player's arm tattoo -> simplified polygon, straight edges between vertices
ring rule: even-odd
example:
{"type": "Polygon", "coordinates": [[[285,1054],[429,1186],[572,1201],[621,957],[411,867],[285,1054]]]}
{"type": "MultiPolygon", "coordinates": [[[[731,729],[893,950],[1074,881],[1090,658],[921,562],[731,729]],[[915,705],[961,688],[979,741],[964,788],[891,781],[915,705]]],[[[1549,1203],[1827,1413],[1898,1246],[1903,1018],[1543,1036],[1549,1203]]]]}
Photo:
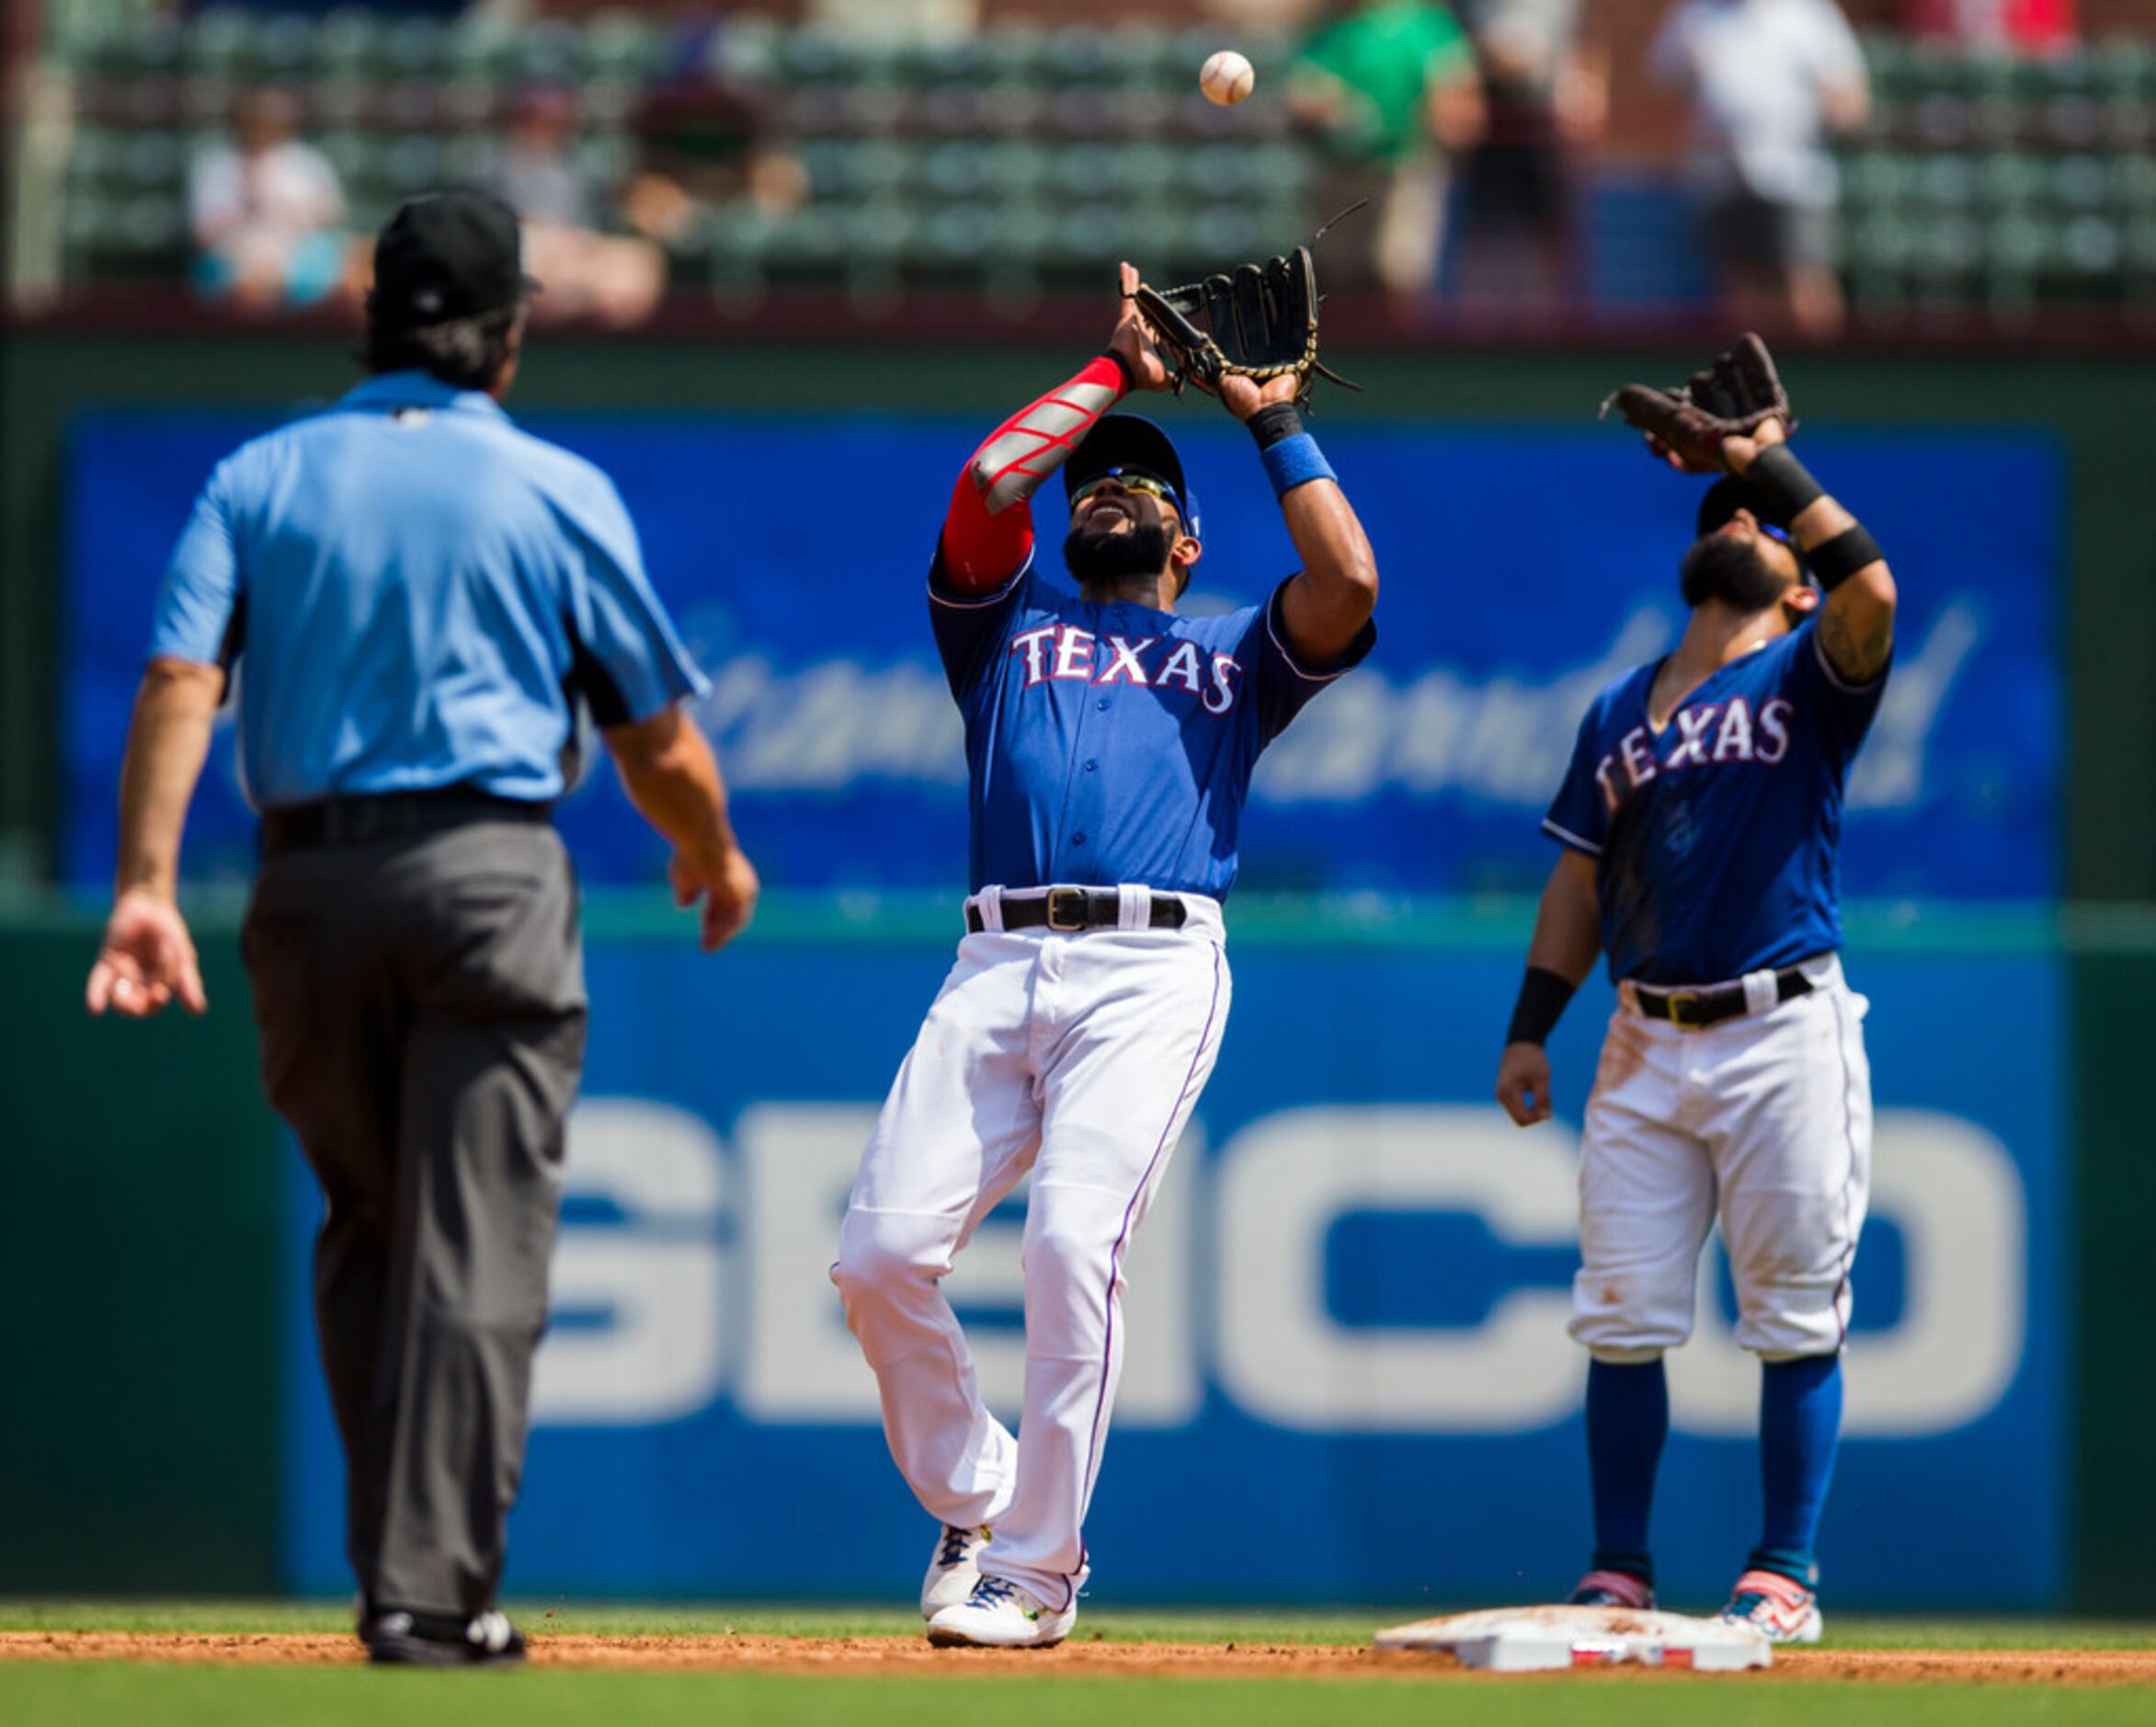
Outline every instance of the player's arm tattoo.
{"type": "Polygon", "coordinates": [[[1868,615],[1861,620],[1854,615],[1854,607],[1836,605],[1831,600],[1822,608],[1818,626],[1820,645],[1834,669],[1852,683],[1866,683],[1878,676],[1888,663],[1893,638],[1893,614],[1890,608],[1866,608],[1868,615]]]}
{"type": "Polygon", "coordinates": [[[1791,457],[1782,463],[1815,489],[1815,496],[1790,521],[1791,533],[1809,561],[1815,579],[1828,590],[1818,617],[1819,644],[1834,672],[1852,684],[1868,684],[1885,670],[1891,651],[1897,596],[1891,572],[1876,541],[1835,498],[1819,490],[1791,457]]]}

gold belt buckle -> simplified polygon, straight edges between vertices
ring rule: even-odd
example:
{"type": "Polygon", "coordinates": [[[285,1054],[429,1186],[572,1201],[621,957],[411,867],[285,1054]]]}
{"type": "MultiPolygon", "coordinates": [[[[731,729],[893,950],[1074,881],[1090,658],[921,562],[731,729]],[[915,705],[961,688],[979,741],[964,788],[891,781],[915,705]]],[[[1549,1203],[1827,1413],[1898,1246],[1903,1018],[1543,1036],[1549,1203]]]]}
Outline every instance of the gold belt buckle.
{"type": "Polygon", "coordinates": [[[1668,991],[1664,998],[1671,1022],[1681,1029],[1696,1029],[1698,1025],[1688,1023],[1685,1017],[1685,1004],[1698,1001],[1704,992],[1696,989],[1683,989],[1668,991]]]}
{"type": "Polygon", "coordinates": [[[1087,929],[1087,899],[1083,888],[1050,889],[1046,898],[1046,925],[1053,932],[1081,932],[1087,929]],[[1070,908],[1067,919],[1063,907],[1070,908]]]}

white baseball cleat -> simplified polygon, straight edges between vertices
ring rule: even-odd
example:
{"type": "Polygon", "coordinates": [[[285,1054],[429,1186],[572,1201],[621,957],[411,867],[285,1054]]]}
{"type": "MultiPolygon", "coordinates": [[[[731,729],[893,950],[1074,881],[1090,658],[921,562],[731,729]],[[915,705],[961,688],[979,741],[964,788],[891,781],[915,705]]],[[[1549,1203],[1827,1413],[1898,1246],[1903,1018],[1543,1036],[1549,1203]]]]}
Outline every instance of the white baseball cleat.
{"type": "Polygon", "coordinates": [[[1743,1573],[1734,1587],[1730,1602],[1717,1615],[1717,1621],[1755,1630],[1773,1643],[1817,1643],[1820,1639],[1824,1624],[1813,1591],[1778,1573],[1754,1569],[1743,1573]]]}
{"type": "Polygon", "coordinates": [[[930,1643],[940,1647],[1049,1648],[1067,1639],[1076,1620],[1075,1605],[1054,1613],[1028,1591],[1005,1580],[983,1574],[966,1601],[942,1609],[929,1623],[927,1635],[930,1643]]]}
{"type": "Polygon", "coordinates": [[[987,1525],[973,1529],[946,1524],[941,1527],[935,1550],[924,1579],[920,1597],[920,1608],[923,1620],[932,1619],[945,1607],[958,1606],[968,1599],[979,1581],[978,1556],[992,1533],[987,1525]]]}

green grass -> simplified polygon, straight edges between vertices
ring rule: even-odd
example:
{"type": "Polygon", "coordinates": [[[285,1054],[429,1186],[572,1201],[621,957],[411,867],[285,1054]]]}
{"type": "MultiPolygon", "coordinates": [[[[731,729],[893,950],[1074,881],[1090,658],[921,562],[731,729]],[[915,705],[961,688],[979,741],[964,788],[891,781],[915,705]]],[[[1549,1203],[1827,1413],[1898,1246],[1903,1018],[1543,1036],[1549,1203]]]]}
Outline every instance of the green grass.
{"type": "Polygon", "coordinates": [[[170,1667],[117,1664],[50,1665],[0,1666],[0,1720],[42,1723],[154,1723],[161,1727],[254,1727],[255,1723],[304,1723],[306,1727],[473,1727],[600,1723],[658,1727],[884,1727],[884,1723],[949,1727],[1099,1727],[1105,1710],[1119,1727],[1287,1727],[1352,1721],[1354,1727],[1540,1727],[1551,1721],[1614,1727],[1816,1727],[1826,1711],[1838,1727],[2020,1727],[2020,1723],[2142,1724],[2150,1719],[2151,1690],[1821,1685],[1808,1681],[1743,1680],[1740,1704],[1729,1682],[1694,1677],[1641,1682],[1621,1677],[1425,1683],[1409,1680],[1269,1681],[834,1678],[764,1675],[559,1672],[450,1675],[349,1669],[170,1667]]]}
{"type": "MultiPolygon", "coordinates": [[[[2143,1723],[2156,1718],[2156,1687],[2061,1688],[1630,1676],[1430,1681],[1379,1670],[1347,1679],[1051,1676],[1015,1655],[1011,1677],[575,1670],[443,1674],[345,1667],[223,1666],[119,1663],[0,1663],[0,1723],[153,1723],[156,1727],[536,1727],[599,1721],[656,1727],[1100,1727],[1104,1711],[1118,1727],[1535,1727],[1557,1720],[1581,1727],[1814,1727],[1829,1712],[1837,1727],[2020,1727],[2020,1723],[2143,1723]]],[[[918,1620],[888,1607],[723,1607],[525,1601],[510,1605],[522,1624],[541,1633],[685,1635],[916,1636],[918,1620]]],[[[349,1629],[344,1603],[219,1602],[0,1602],[0,1630],[340,1632],[349,1629]]],[[[1080,1633],[1115,1642],[1363,1643],[1376,1626],[1419,1616],[1416,1608],[1352,1614],[1097,1610],[1083,1618],[1080,1633]]],[[[2156,1648],[2156,1623],[1980,1619],[1842,1618],[1833,1621],[1833,1644],[1846,1648],[2156,1648]]]]}
{"type": "MultiPolygon", "coordinates": [[[[918,1618],[886,1606],[718,1606],[511,1600],[508,1611],[527,1630],[605,1635],[719,1636],[730,1630],[751,1635],[820,1637],[917,1635],[918,1618]]],[[[0,1630],[55,1630],[254,1632],[341,1632],[351,1629],[347,1602],[98,1600],[63,1602],[0,1598],[0,1630]]],[[[1112,1642],[1347,1644],[1364,1643],[1377,1628],[1443,1612],[1442,1607],[1396,1607],[1359,1612],[1088,1608],[1080,1615],[1079,1636],[1096,1633],[1112,1642]]],[[[1912,1618],[1841,1616],[1829,1618],[1830,1646],[1854,1649],[2156,1649],[2156,1622],[2018,1618],[1912,1618]]]]}

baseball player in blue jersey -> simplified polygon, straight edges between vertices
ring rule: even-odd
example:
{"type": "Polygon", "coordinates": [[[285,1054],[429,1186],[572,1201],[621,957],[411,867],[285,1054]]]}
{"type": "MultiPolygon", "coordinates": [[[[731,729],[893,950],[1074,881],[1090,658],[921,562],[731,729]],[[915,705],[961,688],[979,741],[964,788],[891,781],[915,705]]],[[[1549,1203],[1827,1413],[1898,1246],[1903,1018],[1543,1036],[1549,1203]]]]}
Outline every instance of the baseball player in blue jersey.
{"type": "Polygon", "coordinates": [[[1634,388],[1620,400],[1657,452],[1684,472],[1725,474],[1705,496],[1681,582],[1692,617],[1674,653],[1613,681],[1591,704],[1545,829],[1564,849],[1545,890],[1496,1086],[1500,1102],[1521,1126],[1549,1118],[1551,1075],[1544,1041],[1601,950],[1619,991],[1584,1120],[1580,1192],[1581,1254],[1570,1332],[1590,1352],[1587,1434],[1595,1528],[1593,1565],[1570,1599],[1579,1606],[1652,1607],[1649,1507],[1670,1417],[1661,1355],[1691,1335],[1699,1252],[1718,1217],[1740,1309],[1737,1340],[1762,1361],[1760,1445],[1765,1526],[1720,1616],[1785,1642],[1819,1639],[1815,1536],[1839,1441],[1851,1264],[1866,1207],[1872,1114],[1861,1023],[1867,1006],[1842,977],[1838,855],[1845,777],[1878,708],[1888,673],[1897,590],[1876,542],[1806,472],[1786,443],[1786,401],[1755,337],[1677,396],[1634,388]]]}
{"type": "Polygon", "coordinates": [[[1296,417],[1294,378],[1220,380],[1219,399],[1252,430],[1303,566],[1259,606],[1196,619],[1174,611],[1201,554],[1199,509],[1171,442],[1149,421],[1109,412],[1128,391],[1162,389],[1168,375],[1124,267],[1124,308],[1108,351],[996,430],[960,475],[929,578],[930,619],[964,726],[972,816],[967,932],[864,1151],[833,1272],[850,1324],[879,1382],[886,1435],[899,1470],[941,1529],[920,1601],[933,1643],[1047,1647],[1067,1636],[1089,1564],[1080,1530],[1100,1463],[1124,1352],[1123,1259],[1214,1065],[1230,1003],[1221,904],[1235,877],[1242,806],[1258,756],[1313,696],[1370,651],[1377,579],[1372,551],[1328,463],[1296,417]],[[982,1404],[966,1339],[939,1284],[979,1222],[1031,1171],[1023,1244],[1026,1348],[1021,1421],[1016,1436],[982,1404]],[[1064,550],[1076,594],[1036,570],[1030,499],[1061,466],[1071,508],[1064,550]]]}

